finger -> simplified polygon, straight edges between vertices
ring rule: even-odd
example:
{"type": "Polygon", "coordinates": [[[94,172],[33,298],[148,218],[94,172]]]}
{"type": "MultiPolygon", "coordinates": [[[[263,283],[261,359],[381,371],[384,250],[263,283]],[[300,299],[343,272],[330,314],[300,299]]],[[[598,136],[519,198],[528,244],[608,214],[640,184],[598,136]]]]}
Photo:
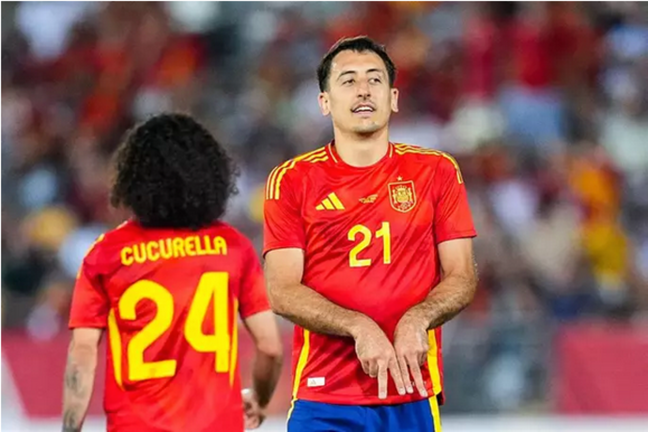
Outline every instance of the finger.
{"type": "Polygon", "coordinates": [[[429,344],[427,343],[425,343],[422,350],[421,349],[421,353],[419,356],[419,365],[421,366],[427,361],[429,349],[429,344]]]}
{"type": "Polygon", "coordinates": [[[398,362],[394,357],[389,363],[389,367],[388,368],[396,386],[399,395],[405,395],[405,388],[402,375],[402,372],[398,362]]]}
{"type": "Polygon", "coordinates": [[[251,429],[253,425],[253,423],[252,419],[248,414],[244,415],[244,423],[245,429],[251,429]]]}
{"type": "Polygon", "coordinates": [[[246,428],[249,429],[255,429],[259,427],[261,422],[261,415],[259,411],[258,410],[254,410],[246,415],[246,428]]]}
{"type": "Polygon", "coordinates": [[[413,393],[413,389],[410,377],[409,370],[407,363],[403,355],[398,356],[398,361],[404,385],[406,389],[407,393],[411,394],[413,393]]]}
{"type": "Polygon", "coordinates": [[[253,416],[251,417],[246,418],[245,424],[245,428],[246,430],[250,430],[258,428],[261,425],[257,416],[253,416]]]}
{"type": "Polygon", "coordinates": [[[367,367],[368,371],[368,375],[372,378],[376,378],[378,374],[378,366],[376,362],[374,361],[369,361],[367,367]]]}
{"type": "Polygon", "coordinates": [[[427,360],[428,356],[427,351],[426,351],[419,356],[419,361],[418,363],[421,367],[427,360]]]}
{"type": "Polygon", "coordinates": [[[387,372],[388,368],[384,362],[378,362],[378,381],[379,395],[379,399],[385,399],[387,396],[388,373],[387,372]]]}
{"type": "Polygon", "coordinates": [[[370,363],[369,361],[360,359],[361,362],[361,366],[364,372],[368,375],[370,375],[371,370],[370,363]]]}
{"type": "Polygon", "coordinates": [[[361,360],[361,364],[362,370],[363,370],[365,374],[369,375],[369,370],[367,362],[361,360]]]}
{"type": "Polygon", "coordinates": [[[423,397],[427,397],[427,392],[422,376],[419,364],[418,363],[418,358],[414,357],[408,358],[408,363],[410,370],[410,372],[414,380],[417,390],[418,388],[419,394],[423,397]]]}

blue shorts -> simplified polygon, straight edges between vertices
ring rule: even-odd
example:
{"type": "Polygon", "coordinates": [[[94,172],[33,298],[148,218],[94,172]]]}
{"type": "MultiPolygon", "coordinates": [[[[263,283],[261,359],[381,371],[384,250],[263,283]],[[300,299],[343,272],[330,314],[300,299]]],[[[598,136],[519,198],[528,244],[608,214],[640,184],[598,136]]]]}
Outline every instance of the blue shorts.
{"type": "Polygon", "coordinates": [[[394,405],[360,406],[356,405],[339,405],[300,400],[296,401],[289,415],[287,427],[288,432],[424,432],[441,432],[441,425],[437,397],[416,402],[394,405]]]}

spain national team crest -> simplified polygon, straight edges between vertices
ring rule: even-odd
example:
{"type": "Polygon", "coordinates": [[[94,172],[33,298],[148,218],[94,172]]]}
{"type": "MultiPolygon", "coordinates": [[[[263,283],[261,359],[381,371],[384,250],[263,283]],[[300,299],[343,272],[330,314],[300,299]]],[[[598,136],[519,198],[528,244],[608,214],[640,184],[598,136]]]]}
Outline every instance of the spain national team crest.
{"type": "Polygon", "coordinates": [[[410,211],[416,204],[416,196],[413,181],[402,181],[402,177],[399,177],[397,182],[393,182],[388,184],[391,206],[396,210],[404,213],[410,211]]]}

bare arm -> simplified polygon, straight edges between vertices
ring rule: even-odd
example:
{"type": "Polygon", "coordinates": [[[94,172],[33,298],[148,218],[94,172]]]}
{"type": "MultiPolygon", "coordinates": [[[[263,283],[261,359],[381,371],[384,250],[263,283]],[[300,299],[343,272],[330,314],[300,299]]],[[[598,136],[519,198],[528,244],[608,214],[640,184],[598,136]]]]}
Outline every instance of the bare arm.
{"type": "Polygon", "coordinates": [[[478,277],[473,254],[472,239],[464,238],[444,242],[438,245],[438,249],[443,275],[442,280],[423,301],[409,310],[406,314],[421,317],[427,325],[428,330],[440,326],[454,317],[470,304],[475,295],[478,277]]]}
{"type": "Polygon", "coordinates": [[[256,355],[253,367],[253,389],[260,407],[265,408],[268,404],[275,390],[278,380],[280,376],[283,359],[283,349],[276,320],[274,314],[270,311],[264,311],[249,317],[244,320],[245,325],[252,337],[254,341],[256,349],[256,355]]]}
{"type": "Polygon", "coordinates": [[[95,328],[78,328],[73,330],[72,339],[69,346],[67,363],[64,381],[63,410],[63,432],[76,432],[80,431],[85,418],[92,394],[97,363],[98,345],[104,330],[95,328]]]}
{"type": "Polygon", "coordinates": [[[427,392],[419,366],[425,362],[429,349],[429,345],[427,332],[443,324],[455,316],[471,302],[475,294],[477,279],[473,256],[471,239],[457,239],[441,243],[438,247],[443,275],[443,279],[422,302],[414,306],[401,317],[395,331],[394,344],[398,363],[403,374],[405,386],[410,393],[411,385],[409,378],[408,368],[421,396],[427,397],[427,392]]]}
{"type": "Polygon", "coordinates": [[[341,307],[330,301],[312,289],[301,283],[303,274],[304,260],[303,250],[294,248],[272,250],[266,254],[266,279],[270,303],[275,313],[312,332],[357,338],[360,328],[374,322],[364,314],[341,307]]]}

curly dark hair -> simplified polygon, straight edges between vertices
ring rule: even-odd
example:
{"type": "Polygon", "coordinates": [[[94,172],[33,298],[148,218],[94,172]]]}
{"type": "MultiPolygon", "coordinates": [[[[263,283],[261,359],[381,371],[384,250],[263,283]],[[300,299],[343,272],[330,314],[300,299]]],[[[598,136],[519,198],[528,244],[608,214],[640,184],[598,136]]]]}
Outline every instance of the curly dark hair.
{"type": "Polygon", "coordinates": [[[190,116],[183,114],[165,114],[155,116],[136,126],[127,133],[116,154],[116,175],[111,193],[111,203],[114,207],[125,206],[131,210],[140,224],[146,227],[167,228],[185,228],[198,229],[208,225],[221,218],[226,209],[228,198],[236,192],[235,181],[237,169],[227,152],[203,126],[190,116]]]}
{"type": "Polygon", "coordinates": [[[390,86],[393,87],[396,79],[397,68],[387,53],[386,48],[373,40],[366,36],[359,36],[351,38],[343,38],[334,44],[321,60],[317,70],[318,83],[321,93],[328,90],[328,83],[333,60],[340,52],[347,51],[354,51],[360,53],[369,51],[378,55],[383,61],[387,70],[389,79],[390,86]]]}

